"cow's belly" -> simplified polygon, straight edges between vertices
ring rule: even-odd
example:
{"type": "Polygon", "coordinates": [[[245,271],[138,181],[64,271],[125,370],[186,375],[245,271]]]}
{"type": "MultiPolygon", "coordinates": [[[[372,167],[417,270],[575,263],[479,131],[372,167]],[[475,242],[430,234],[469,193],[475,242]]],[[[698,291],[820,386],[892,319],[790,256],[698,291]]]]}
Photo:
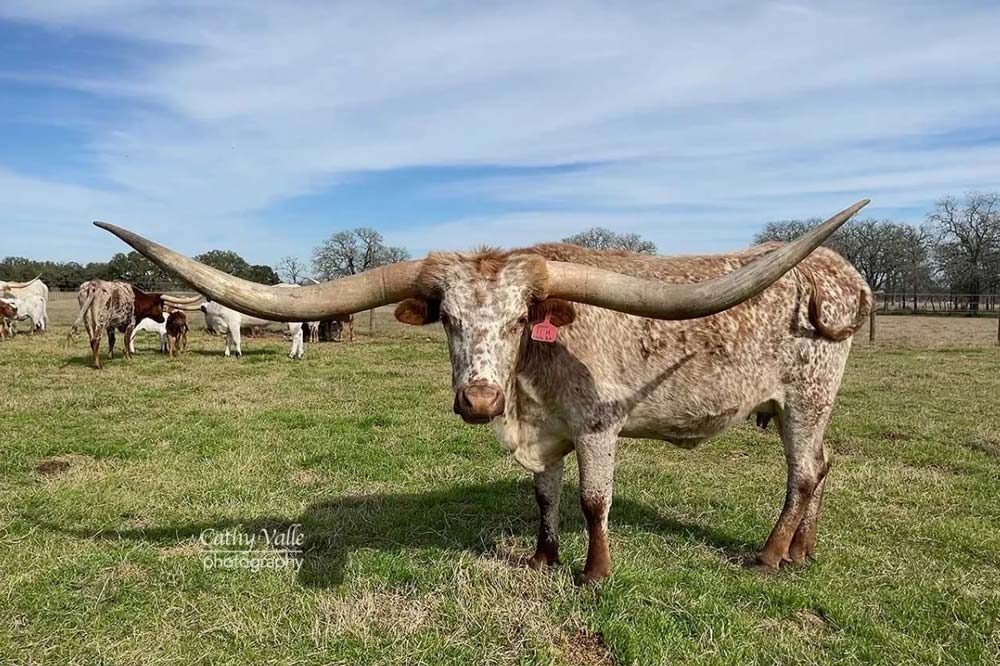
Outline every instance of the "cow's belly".
{"type": "Polygon", "coordinates": [[[621,436],[666,441],[685,448],[691,448],[722,433],[745,420],[749,414],[760,410],[762,405],[767,405],[774,397],[769,390],[705,393],[685,399],[666,395],[642,402],[631,411],[621,432],[621,436]]]}
{"type": "Polygon", "coordinates": [[[689,449],[720,434],[742,420],[746,416],[741,409],[735,407],[722,413],[694,416],[681,419],[659,417],[655,415],[634,415],[629,418],[621,432],[621,436],[666,441],[681,447],[689,449]]]}

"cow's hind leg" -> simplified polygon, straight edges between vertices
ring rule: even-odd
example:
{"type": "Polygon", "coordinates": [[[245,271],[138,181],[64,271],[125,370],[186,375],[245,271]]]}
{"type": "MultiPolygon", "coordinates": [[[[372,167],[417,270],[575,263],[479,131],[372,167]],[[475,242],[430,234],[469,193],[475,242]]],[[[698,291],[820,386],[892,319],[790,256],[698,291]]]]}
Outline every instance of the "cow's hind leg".
{"type": "Polygon", "coordinates": [[[535,554],[529,559],[528,565],[533,568],[538,569],[559,563],[559,510],[563,476],[564,463],[562,459],[557,462],[543,472],[534,474],[534,486],[536,500],[539,508],[540,516],[536,550],[535,554]]]}
{"type": "Polygon", "coordinates": [[[99,350],[100,344],[100,333],[90,337],[90,343],[92,358],[92,367],[96,369],[101,369],[100,354],[99,350]]]}
{"type": "Polygon", "coordinates": [[[131,337],[134,330],[134,326],[128,325],[123,333],[126,344],[122,345],[124,346],[123,354],[126,359],[131,359],[132,355],[131,350],[127,342],[131,337]]]}
{"type": "Polygon", "coordinates": [[[821,471],[821,475],[813,494],[807,505],[789,548],[789,560],[795,565],[803,565],[815,556],[815,552],[817,537],[817,528],[820,515],[823,492],[830,465],[826,451],[827,447],[823,446],[825,463],[821,471]]]}
{"type": "Polygon", "coordinates": [[[814,403],[804,401],[804,405],[788,404],[779,412],[778,420],[786,458],[787,470],[786,495],[781,513],[757,561],[759,567],[774,571],[784,562],[804,563],[815,551],[816,531],[823,488],[829,467],[829,458],[824,442],[824,434],[832,408],[832,399],[814,403]]]}

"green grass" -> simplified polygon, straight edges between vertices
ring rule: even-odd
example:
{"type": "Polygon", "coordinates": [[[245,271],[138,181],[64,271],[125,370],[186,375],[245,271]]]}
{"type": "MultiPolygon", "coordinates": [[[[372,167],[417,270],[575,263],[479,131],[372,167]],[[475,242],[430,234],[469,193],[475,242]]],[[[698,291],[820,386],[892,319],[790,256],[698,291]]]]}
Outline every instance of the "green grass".
{"type": "Polygon", "coordinates": [[[286,343],[276,338],[250,340],[243,360],[222,358],[220,339],[194,333],[190,353],[174,362],[152,353],[147,339],[134,361],[113,360],[102,373],[88,369],[82,339],[66,348],[63,330],[0,344],[0,663],[233,664],[577,664],[996,663],[1000,658],[1000,417],[1000,349],[925,350],[879,347],[856,348],[828,436],[835,457],[820,533],[818,561],[808,568],[763,578],[738,564],[765,539],[783,499],[784,469],[777,436],[741,427],[691,453],[658,442],[628,441],[622,445],[611,524],[615,573],[597,590],[574,587],[586,547],[571,463],[563,510],[563,566],[536,573],[517,564],[534,547],[535,509],[529,478],[500,448],[488,429],[466,426],[452,414],[447,355],[439,331],[389,327],[381,316],[379,337],[362,336],[360,343],[309,345],[304,362],[289,362],[286,343]],[[202,531],[245,535],[301,523],[307,547],[300,570],[206,570],[202,531]]]}

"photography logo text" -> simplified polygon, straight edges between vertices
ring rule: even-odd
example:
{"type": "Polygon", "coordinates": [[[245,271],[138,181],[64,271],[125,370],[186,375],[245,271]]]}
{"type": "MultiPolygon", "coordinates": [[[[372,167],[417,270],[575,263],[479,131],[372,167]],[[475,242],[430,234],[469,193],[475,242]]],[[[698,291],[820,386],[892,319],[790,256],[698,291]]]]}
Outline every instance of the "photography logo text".
{"type": "Polygon", "coordinates": [[[302,565],[304,536],[300,524],[294,524],[286,527],[276,528],[262,528],[248,532],[239,526],[224,530],[214,529],[204,530],[199,537],[200,544],[206,549],[202,557],[203,566],[207,569],[244,569],[254,571],[284,569],[288,568],[299,572],[302,565]]]}

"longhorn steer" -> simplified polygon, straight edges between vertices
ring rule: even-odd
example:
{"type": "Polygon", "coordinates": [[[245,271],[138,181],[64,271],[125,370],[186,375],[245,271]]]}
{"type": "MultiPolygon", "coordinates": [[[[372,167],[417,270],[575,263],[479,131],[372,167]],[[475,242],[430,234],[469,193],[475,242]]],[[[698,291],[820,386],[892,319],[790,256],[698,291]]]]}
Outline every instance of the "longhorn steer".
{"type": "Polygon", "coordinates": [[[776,412],[786,454],[787,474],[786,498],[781,513],[756,562],[763,568],[774,569],[784,562],[804,563],[815,552],[817,519],[830,460],[823,439],[854,333],[868,313],[872,293],[849,263],[826,248],[811,254],[825,238],[868,202],[863,200],[791,244],[770,244],[731,254],[695,257],[649,257],[630,253],[593,251],[566,245],[541,245],[511,252],[435,253],[423,261],[398,264],[291,293],[239,280],[199,264],[122,229],[99,223],[164,268],[173,271],[200,290],[259,317],[310,320],[398,301],[397,319],[414,325],[441,321],[448,339],[456,410],[468,423],[493,423],[502,442],[533,475],[541,518],[533,567],[558,562],[559,508],[564,456],[575,449],[579,465],[581,501],[590,537],[583,582],[599,581],[612,570],[607,531],[616,448],[619,436],[661,439],[690,448],[758,412],[776,412]]]}
{"type": "Polygon", "coordinates": [[[81,323],[86,326],[92,354],[92,364],[95,369],[101,369],[99,348],[102,332],[107,331],[109,349],[108,358],[113,358],[116,328],[125,335],[124,356],[131,359],[130,341],[135,324],[147,318],[159,323],[164,322],[164,305],[184,306],[202,297],[178,298],[159,293],[146,293],[125,282],[111,282],[94,278],[80,286],[78,297],[80,312],[72,327],[71,336],[78,330],[81,323]]]}
{"type": "Polygon", "coordinates": [[[0,280],[0,296],[11,296],[23,298],[35,294],[47,302],[49,295],[49,290],[47,286],[40,278],[40,275],[33,279],[24,282],[4,281],[0,280]]]}

